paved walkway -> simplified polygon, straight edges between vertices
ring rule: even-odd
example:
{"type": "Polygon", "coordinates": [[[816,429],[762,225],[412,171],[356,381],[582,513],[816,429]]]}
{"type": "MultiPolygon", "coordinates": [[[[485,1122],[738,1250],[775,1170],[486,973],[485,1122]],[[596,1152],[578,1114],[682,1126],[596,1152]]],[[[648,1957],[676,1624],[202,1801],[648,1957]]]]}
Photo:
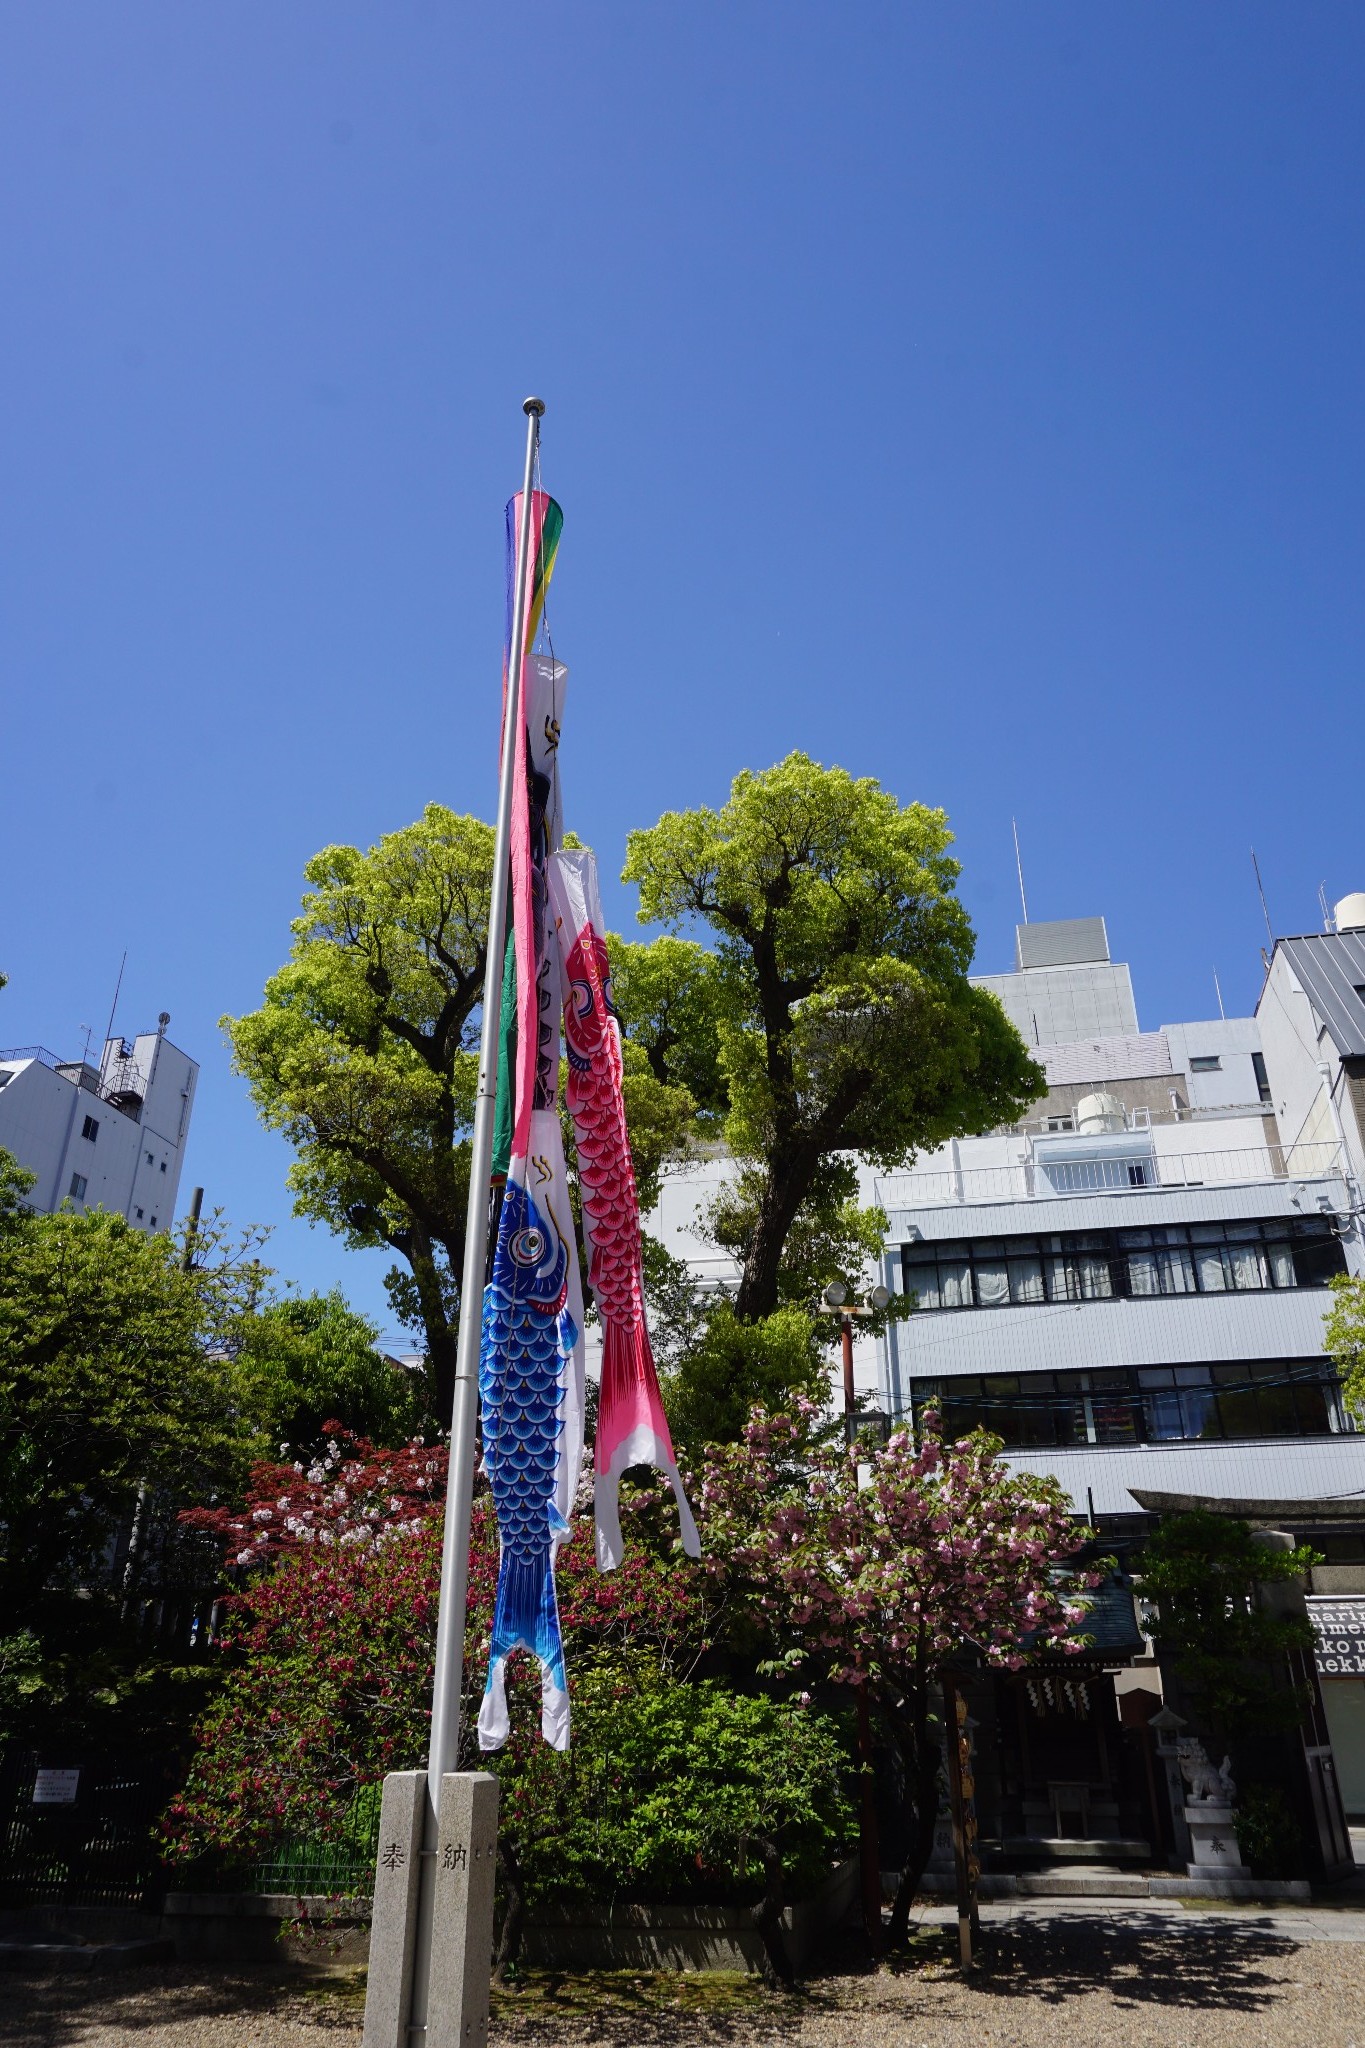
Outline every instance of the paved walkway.
{"type": "MultiPolygon", "coordinates": [[[[1173,1931],[1203,1929],[1209,1936],[1251,1929],[1290,1941],[1365,1943],[1365,1896],[1336,1902],[1319,1901],[1306,1905],[1260,1905],[1248,1903],[1137,1899],[1131,1900],[1024,1898],[983,1902],[979,1910],[983,1928],[1050,1922],[1083,1921],[1110,1928],[1125,1928],[1136,1933],[1159,1925],[1173,1931]]],[[[923,1928],[956,1929],[955,1910],[933,1902],[916,1909],[911,1922],[923,1928]]],[[[1365,2024],[1361,2025],[1361,2048],[1365,2048],[1365,2024]]]]}

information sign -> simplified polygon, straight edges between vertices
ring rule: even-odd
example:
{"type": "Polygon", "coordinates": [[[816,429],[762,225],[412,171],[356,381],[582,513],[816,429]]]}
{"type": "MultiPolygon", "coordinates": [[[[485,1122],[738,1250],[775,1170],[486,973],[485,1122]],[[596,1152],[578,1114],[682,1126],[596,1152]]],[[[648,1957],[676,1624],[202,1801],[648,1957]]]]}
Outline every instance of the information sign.
{"type": "Polygon", "coordinates": [[[36,1772],[32,1799],[32,1804],[72,1804],[76,1800],[80,1774],[79,1769],[49,1769],[41,1768],[36,1772]]]}

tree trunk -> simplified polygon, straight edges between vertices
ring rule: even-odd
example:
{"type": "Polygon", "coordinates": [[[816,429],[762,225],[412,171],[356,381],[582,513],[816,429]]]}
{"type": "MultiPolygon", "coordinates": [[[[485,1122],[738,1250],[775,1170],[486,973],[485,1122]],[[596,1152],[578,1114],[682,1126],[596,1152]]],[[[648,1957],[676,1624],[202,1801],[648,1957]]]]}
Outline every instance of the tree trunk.
{"type": "Polygon", "coordinates": [[[498,1838],[498,1858],[503,1877],[506,1901],[501,1932],[492,1974],[492,1983],[501,1986],[506,1983],[508,1971],[514,1969],[519,1961],[525,1914],[525,1889],[515,1844],[509,1836],[500,1832],[498,1838]]]}
{"type": "Polygon", "coordinates": [[[818,1153],[779,1164],[770,1164],[754,1233],[749,1245],[736,1298],[735,1313],[740,1322],[755,1322],[773,1313],[777,1307],[780,1265],[789,1231],[803,1198],[810,1192],[818,1163],[818,1153]]]}
{"type": "Polygon", "coordinates": [[[770,1837],[759,1837],[755,1844],[763,1862],[765,1877],[764,1894],[753,1911],[753,1921],[764,1947],[763,1978],[769,1989],[791,1990],[794,1986],[794,1973],[786,1948],[781,1925],[783,1906],[783,1885],[781,1855],[776,1842],[770,1837]]]}
{"type": "Polygon", "coordinates": [[[458,1338],[458,1327],[451,1327],[431,1241],[424,1229],[414,1226],[405,1252],[417,1287],[430,1368],[434,1414],[439,1426],[448,1431],[452,1420],[458,1338]]]}
{"type": "Polygon", "coordinates": [[[910,1909],[932,1852],[939,1800],[939,1772],[936,1758],[931,1769],[918,1771],[915,1782],[914,1805],[915,1824],[906,1851],[891,1910],[888,1938],[892,1945],[903,1945],[907,1940],[910,1909]]]}
{"type": "Polygon", "coordinates": [[[921,1679],[907,1688],[901,1712],[892,1717],[893,1730],[905,1773],[905,1783],[913,1806],[914,1824],[905,1853],[890,1918],[888,1940],[895,1946],[907,1941],[910,1908],[932,1851],[939,1804],[942,1761],[941,1743],[935,1720],[931,1717],[925,1681],[921,1679]]]}

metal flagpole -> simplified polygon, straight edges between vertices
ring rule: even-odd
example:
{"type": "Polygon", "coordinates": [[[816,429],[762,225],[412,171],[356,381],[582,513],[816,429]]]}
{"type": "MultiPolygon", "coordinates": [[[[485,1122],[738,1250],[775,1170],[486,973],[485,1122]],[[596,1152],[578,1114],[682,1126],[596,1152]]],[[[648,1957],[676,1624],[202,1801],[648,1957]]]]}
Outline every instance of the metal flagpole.
{"type": "Polygon", "coordinates": [[[528,418],[524,483],[514,579],[513,623],[509,656],[479,1064],[474,1117],[450,1449],[427,1790],[435,1812],[439,1807],[441,1777],[457,1768],[481,1331],[481,1306],[487,1266],[491,1174],[499,1050],[500,1014],[510,877],[510,824],[516,771],[524,768],[523,748],[519,745],[534,464],[544,402],[532,396],[522,406],[528,418]]]}
{"type": "Polygon", "coordinates": [[[452,1781],[458,1812],[442,1813],[443,1782],[457,1772],[474,1467],[482,1300],[486,1276],[501,1001],[510,883],[510,831],[515,775],[525,767],[521,733],[533,479],[543,401],[531,396],[522,405],[528,421],[524,482],[516,555],[477,1087],[474,1116],[439,1601],[429,1762],[421,1789],[418,1774],[396,1774],[385,1783],[363,2048],[421,2048],[466,2038],[465,2012],[481,2006],[485,2039],[491,1944],[494,1842],[482,1838],[496,1813],[496,1781],[475,1775],[452,1781]]]}

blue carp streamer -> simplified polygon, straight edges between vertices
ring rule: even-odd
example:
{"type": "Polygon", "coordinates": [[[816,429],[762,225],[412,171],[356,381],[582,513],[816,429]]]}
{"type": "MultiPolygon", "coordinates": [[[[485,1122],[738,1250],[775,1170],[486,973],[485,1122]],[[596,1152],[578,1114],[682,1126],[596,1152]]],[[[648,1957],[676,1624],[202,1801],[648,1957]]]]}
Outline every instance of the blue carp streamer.
{"type": "Polygon", "coordinates": [[[505,1661],[514,1648],[525,1647],[540,1660],[542,1671],[542,1724],[546,1739],[562,1749],[569,1739],[567,1686],[553,1571],[554,1550],[568,1527],[555,1499],[563,1420],[564,1364],[580,1334],[568,1308],[569,1250],[556,1230],[546,1223],[527,1190],[514,1177],[506,1183],[491,1278],[484,1292],[480,1368],[485,1463],[495,1504],[501,1547],[487,1686],[479,1721],[481,1746],[492,1749],[506,1739],[505,1661]]]}

